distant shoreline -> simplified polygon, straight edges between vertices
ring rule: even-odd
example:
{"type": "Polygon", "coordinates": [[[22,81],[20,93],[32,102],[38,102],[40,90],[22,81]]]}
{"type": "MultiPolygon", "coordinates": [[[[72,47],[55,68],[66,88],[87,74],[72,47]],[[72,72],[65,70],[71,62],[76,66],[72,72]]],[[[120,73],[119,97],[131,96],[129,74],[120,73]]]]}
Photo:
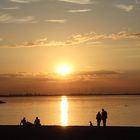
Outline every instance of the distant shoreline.
{"type": "Polygon", "coordinates": [[[89,92],[89,94],[75,93],[64,95],[66,94],[32,94],[28,93],[30,94],[12,94],[4,95],[0,95],[0,97],[36,97],[47,96],[45,97],[50,96],[119,96],[117,95],[122,96],[131,96],[140,95],[140,93],[136,93],[132,94],[128,93],[118,94],[105,94],[99,93],[91,94],[93,93],[90,94],[89,92]]]}

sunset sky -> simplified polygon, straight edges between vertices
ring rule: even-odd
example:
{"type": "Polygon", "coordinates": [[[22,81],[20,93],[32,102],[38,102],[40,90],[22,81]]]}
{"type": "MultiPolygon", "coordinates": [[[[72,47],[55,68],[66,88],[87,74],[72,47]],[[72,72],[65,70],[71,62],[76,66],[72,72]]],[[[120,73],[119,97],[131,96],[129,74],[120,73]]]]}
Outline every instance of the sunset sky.
{"type": "Polygon", "coordinates": [[[19,93],[33,92],[42,93],[54,93],[58,92],[69,93],[79,92],[86,93],[136,93],[140,92],[140,0],[0,0],[0,94],[19,93]],[[60,65],[67,65],[70,67],[70,71],[68,75],[62,75],[56,72],[60,65]]]}

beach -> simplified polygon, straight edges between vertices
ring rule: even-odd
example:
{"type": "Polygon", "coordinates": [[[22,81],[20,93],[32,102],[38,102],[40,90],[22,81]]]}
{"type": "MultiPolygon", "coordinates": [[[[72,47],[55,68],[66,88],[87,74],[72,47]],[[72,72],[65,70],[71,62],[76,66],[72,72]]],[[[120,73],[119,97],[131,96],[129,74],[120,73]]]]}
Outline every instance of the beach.
{"type": "Polygon", "coordinates": [[[139,139],[140,137],[140,127],[118,127],[114,126],[100,127],[92,126],[94,127],[88,126],[25,126],[27,127],[23,126],[5,125],[1,125],[0,127],[1,137],[0,139],[5,140],[48,140],[73,140],[132,140],[139,139]]]}

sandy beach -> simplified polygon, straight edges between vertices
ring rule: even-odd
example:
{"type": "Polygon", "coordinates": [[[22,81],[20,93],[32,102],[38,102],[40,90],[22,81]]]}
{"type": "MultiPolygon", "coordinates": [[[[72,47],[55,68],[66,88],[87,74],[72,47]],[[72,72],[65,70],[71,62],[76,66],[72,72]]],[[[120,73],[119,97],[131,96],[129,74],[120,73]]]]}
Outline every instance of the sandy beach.
{"type": "Polygon", "coordinates": [[[112,140],[132,140],[139,139],[140,137],[140,127],[120,127],[110,126],[103,128],[105,127],[101,127],[79,126],[68,126],[64,127],[60,126],[38,126],[40,127],[32,126],[26,126],[28,127],[20,126],[2,126],[1,124],[0,128],[1,138],[3,140],[45,140],[69,140],[112,140]]]}

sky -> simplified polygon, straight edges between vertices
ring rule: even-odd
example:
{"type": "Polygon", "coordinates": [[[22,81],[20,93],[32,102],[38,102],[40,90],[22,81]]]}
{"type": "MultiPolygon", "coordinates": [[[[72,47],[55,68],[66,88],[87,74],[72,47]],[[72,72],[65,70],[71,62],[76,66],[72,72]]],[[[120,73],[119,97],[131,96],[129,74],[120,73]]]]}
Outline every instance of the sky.
{"type": "Polygon", "coordinates": [[[18,93],[35,92],[43,94],[70,93],[140,93],[140,23],[140,0],[0,0],[0,94],[11,94],[18,93]],[[69,65],[71,67],[71,71],[69,75],[62,76],[62,75],[56,73],[57,67],[63,64],[69,65]]]}

